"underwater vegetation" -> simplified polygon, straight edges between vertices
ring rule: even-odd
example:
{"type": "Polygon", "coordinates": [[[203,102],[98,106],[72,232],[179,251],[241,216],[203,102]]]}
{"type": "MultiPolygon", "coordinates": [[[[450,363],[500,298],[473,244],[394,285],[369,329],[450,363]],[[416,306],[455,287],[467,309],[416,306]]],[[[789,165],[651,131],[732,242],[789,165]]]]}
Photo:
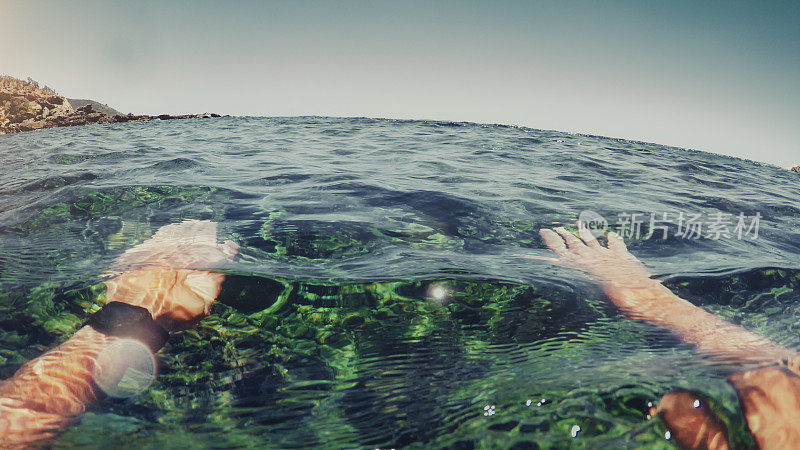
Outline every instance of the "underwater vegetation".
{"type": "MultiPolygon", "coordinates": [[[[185,443],[190,448],[251,446],[298,447],[333,445],[474,448],[548,448],[614,446],[670,447],[660,422],[646,419],[646,408],[677,381],[671,371],[693,358],[691,348],[683,348],[654,327],[623,319],[592,288],[453,277],[377,280],[364,282],[290,278],[230,270],[210,317],[195,328],[174,335],[159,355],[161,372],[148,392],[129,400],[105,400],[56,442],[56,448],[96,444],[99,438],[149,448],[185,443]]],[[[49,207],[8,229],[7,234],[68,236],[70,227],[84,226],[80,237],[112,255],[148,237],[156,228],[153,211],[168,209],[223,221],[217,189],[156,187],[82,191],[67,201],[49,207]]],[[[28,360],[69,337],[104,301],[105,287],[96,279],[37,283],[5,275],[15,268],[5,264],[0,290],[0,377],[7,377],[28,360]]],[[[768,336],[779,336],[781,328],[797,328],[800,273],[791,270],[766,269],[716,277],[668,279],[667,284],[679,295],[768,336]]],[[[280,211],[264,213],[250,235],[241,238],[245,257],[297,260],[349,258],[378,247],[378,240],[402,240],[409,245],[459,245],[423,227],[389,233],[330,228],[288,236],[281,233],[280,211]]],[[[708,381],[709,368],[690,364],[678,384],[690,381],[712,400],[735,431],[744,436],[736,398],[723,382],[708,381]]],[[[42,261],[51,268],[98,256],[95,248],[84,253],[52,254],[42,261]]],[[[795,330],[781,344],[797,346],[795,330]]]]}

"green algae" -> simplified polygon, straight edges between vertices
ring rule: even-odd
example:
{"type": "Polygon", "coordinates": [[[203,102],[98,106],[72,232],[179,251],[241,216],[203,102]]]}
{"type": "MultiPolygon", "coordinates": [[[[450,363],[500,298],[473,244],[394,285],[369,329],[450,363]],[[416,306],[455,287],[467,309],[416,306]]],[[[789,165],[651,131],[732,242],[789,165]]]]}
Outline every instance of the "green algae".
{"type": "Polygon", "coordinates": [[[288,258],[300,260],[320,260],[341,259],[367,253],[370,247],[365,243],[366,239],[358,233],[354,234],[331,227],[322,231],[310,232],[301,231],[286,233],[281,230],[281,224],[277,222],[281,214],[273,212],[263,224],[259,232],[260,236],[267,245],[274,248],[270,251],[261,252],[264,256],[275,259],[288,258]]]}
{"type": "Polygon", "coordinates": [[[12,231],[30,233],[72,221],[84,221],[90,219],[95,222],[107,219],[132,218],[145,219],[153,209],[174,209],[182,205],[192,205],[199,202],[208,202],[218,190],[217,188],[203,187],[139,186],[101,190],[84,188],[73,194],[69,200],[49,205],[28,220],[13,227],[12,231]]]}

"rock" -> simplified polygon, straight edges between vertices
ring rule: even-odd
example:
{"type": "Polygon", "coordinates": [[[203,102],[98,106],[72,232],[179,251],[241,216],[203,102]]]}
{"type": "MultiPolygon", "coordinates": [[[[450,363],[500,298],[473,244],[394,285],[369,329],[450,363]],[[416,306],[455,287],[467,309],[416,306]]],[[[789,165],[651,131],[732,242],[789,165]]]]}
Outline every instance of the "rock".
{"type": "Polygon", "coordinates": [[[32,113],[20,113],[22,114],[17,114],[9,117],[9,121],[13,124],[17,124],[21,123],[26,120],[34,118],[36,116],[32,113]]]}
{"type": "Polygon", "coordinates": [[[92,112],[88,114],[87,114],[85,120],[89,123],[94,123],[98,122],[105,117],[105,115],[101,113],[96,112],[92,112]]]}
{"type": "Polygon", "coordinates": [[[14,79],[10,77],[0,76],[0,134],[12,133],[44,128],[137,121],[165,120],[220,117],[220,115],[211,113],[174,115],[164,114],[158,116],[123,114],[104,105],[91,100],[66,99],[48,88],[40,89],[37,84],[14,79]]]}
{"type": "Polygon", "coordinates": [[[791,171],[798,173],[800,173],[800,166],[796,166],[792,168],[791,171]]]}
{"type": "Polygon", "coordinates": [[[42,121],[37,121],[39,122],[34,122],[27,124],[21,125],[20,127],[20,131],[28,131],[45,128],[48,127],[46,123],[42,121]]]}

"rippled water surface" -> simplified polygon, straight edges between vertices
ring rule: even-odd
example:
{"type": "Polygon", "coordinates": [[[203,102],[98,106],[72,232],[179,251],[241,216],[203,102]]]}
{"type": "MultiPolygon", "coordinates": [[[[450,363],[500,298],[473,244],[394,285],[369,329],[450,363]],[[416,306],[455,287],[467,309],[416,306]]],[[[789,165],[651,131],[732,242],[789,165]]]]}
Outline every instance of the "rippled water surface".
{"type": "Polygon", "coordinates": [[[736,415],[736,399],[723,377],[731,368],[714,365],[658,328],[622,317],[588,279],[573,271],[522,258],[520,254],[548,255],[538,236],[538,228],[571,224],[584,209],[602,214],[613,228],[624,227],[630,213],[639,213],[642,235],[628,238],[629,248],[678,294],[707,309],[792,348],[799,349],[800,279],[800,176],[747,161],[652,144],[511,127],[412,121],[312,118],[223,118],[78,127],[0,136],[0,379],[9,376],[23,363],[72,335],[94,305],[102,275],[116,257],[166,224],[188,218],[214,220],[220,224],[220,236],[243,246],[236,260],[222,269],[228,276],[211,316],[196,328],[173,336],[161,354],[161,372],[150,390],[134,399],[102,402],[57,441],[55,446],[101,446],[122,442],[129,446],[262,447],[370,447],[539,448],[640,446],[669,447],[661,423],[646,418],[646,404],[676,386],[701,390],[736,415]],[[675,237],[679,213],[711,222],[718,213],[731,215],[730,236],[690,238],[675,237]],[[759,214],[758,233],[738,237],[733,230],[741,213],[749,224],[759,214]],[[659,228],[648,238],[651,213],[668,214],[667,239],[659,228]]]}

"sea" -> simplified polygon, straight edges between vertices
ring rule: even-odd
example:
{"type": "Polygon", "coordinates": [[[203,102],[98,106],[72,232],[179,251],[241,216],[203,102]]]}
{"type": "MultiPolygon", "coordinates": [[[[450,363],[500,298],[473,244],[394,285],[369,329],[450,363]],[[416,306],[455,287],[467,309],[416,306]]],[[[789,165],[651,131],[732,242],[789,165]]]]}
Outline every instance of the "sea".
{"type": "Polygon", "coordinates": [[[193,219],[217,221],[220,242],[229,239],[242,246],[235,260],[213,268],[227,276],[210,316],[193,328],[173,335],[158,355],[158,374],[148,390],[134,397],[102,400],[48,445],[55,447],[204,448],[673,448],[663,423],[648,416],[648,407],[673,388],[688,388],[704,394],[734,423],[742,422],[737,399],[725,378],[737,369],[706,357],[661,328],[623,316],[585,273],[525,256],[552,257],[537,232],[585,220],[601,237],[608,229],[622,234],[631,252],[674,292],[702,308],[794,350],[800,348],[800,174],[757,162],[644,142],[501,125],[360,118],[295,117],[291,118],[223,117],[60,128],[0,136],[0,379],[10,377],[22,364],[69,338],[98,306],[109,268],[117,257],[167,224],[193,219]]]}

